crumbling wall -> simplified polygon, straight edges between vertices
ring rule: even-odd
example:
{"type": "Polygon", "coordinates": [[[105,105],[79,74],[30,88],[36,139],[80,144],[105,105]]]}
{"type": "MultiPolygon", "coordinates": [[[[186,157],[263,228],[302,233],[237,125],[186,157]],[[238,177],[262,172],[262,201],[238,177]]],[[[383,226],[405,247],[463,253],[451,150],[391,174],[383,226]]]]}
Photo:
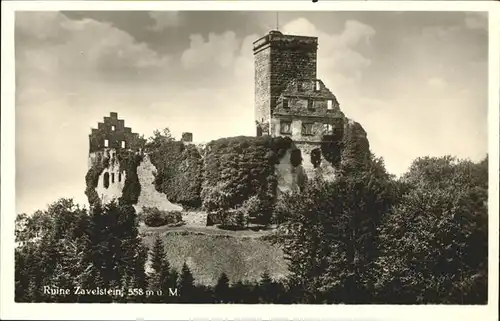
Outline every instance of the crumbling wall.
{"type": "Polygon", "coordinates": [[[151,162],[149,155],[145,154],[141,163],[137,168],[137,172],[141,189],[137,202],[134,206],[137,212],[142,211],[142,207],[155,207],[163,211],[182,211],[182,206],[170,202],[165,194],[157,191],[155,183],[155,174],[157,170],[155,166],[151,162]]]}
{"type": "Polygon", "coordinates": [[[113,200],[118,200],[122,196],[127,174],[123,168],[120,168],[120,164],[115,150],[107,150],[107,156],[109,159],[108,166],[104,168],[98,179],[98,183],[96,189],[97,194],[103,204],[111,202],[113,200]]]}

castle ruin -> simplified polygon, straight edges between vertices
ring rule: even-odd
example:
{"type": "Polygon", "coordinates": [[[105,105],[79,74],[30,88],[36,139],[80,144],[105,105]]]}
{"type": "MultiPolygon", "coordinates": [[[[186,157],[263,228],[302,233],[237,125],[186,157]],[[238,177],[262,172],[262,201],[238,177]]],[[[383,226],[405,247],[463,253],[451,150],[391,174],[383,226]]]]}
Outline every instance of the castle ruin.
{"type": "MultiPolygon", "coordinates": [[[[293,142],[291,147],[281,155],[274,168],[277,179],[278,192],[300,189],[301,182],[315,177],[330,180],[334,178],[341,159],[342,140],[346,132],[352,130],[353,122],[348,120],[341,111],[336,97],[317,76],[317,58],[318,38],[292,35],[285,35],[278,31],[272,31],[254,42],[253,49],[255,60],[255,114],[256,138],[270,137],[279,139],[286,137],[293,142]]],[[[166,209],[171,205],[164,194],[158,192],[155,188],[155,176],[156,169],[142,149],[146,141],[124,124],[124,120],[118,119],[117,113],[112,112],[109,117],[104,117],[104,122],[98,123],[97,129],[92,129],[89,138],[89,172],[99,164],[105,164],[93,175],[100,178],[90,180],[102,203],[114,198],[119,198],[124,190],[126,171],[118,158],[124,151],[142,156],[135,168],[127,173],[136,175],[135,181],[141,185],[134,204],[144,206],[155,206],[166,209]]],[[[187,146],[193,144],[193,134],[183,133],[179,143],[187,146]]],[[[358,124],[356,136],[366,140],[366,134],[358,124]]],[[[201,146],[200,152],[201,158],[206,151],[201,146]]]]}

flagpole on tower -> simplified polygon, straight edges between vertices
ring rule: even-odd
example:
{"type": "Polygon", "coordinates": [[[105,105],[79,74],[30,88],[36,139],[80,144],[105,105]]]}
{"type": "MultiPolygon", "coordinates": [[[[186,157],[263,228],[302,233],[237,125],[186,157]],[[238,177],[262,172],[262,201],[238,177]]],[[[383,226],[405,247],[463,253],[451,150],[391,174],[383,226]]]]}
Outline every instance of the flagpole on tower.
{"type": "Polygon", "coordinates": [[[276,12],[276,26],[278,32],[279,30],[279,12],[276,12]]]}

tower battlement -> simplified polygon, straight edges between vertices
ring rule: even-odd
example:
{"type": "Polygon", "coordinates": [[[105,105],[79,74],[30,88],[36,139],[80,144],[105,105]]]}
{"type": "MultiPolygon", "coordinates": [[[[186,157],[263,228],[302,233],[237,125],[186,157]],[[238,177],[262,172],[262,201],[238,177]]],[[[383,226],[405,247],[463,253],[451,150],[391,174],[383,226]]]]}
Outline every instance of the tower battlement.
{"type": "Polygon", "coordinates": [[[267,35],[253,42],[253,50],[255,55],[262,50],[266,49],[266,46],[272,46],[276,48],[289,49],[316,50],[318,46],[318,37],[303,36],[291,35],[286,35],[278,31],[270,31],[267,35]]]}

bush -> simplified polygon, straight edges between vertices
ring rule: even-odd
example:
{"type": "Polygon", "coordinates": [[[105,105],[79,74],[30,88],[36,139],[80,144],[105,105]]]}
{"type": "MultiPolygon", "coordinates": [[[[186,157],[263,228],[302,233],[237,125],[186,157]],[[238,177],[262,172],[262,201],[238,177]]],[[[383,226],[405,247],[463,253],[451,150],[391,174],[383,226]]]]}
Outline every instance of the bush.
{"type": "Polygon", "coordinates": [[[155,148],[150,154],[150,160],[157,170],[155,177],[155,184],[156,190],[166,195],[169,201],[180,204],[186,208],[199,208],[201,204],[200,194],[201,190],[201,174],[203,161],[199,152],[194,145],[186,145],[182,142],[167,140],[157,144],[155,148]]]}
{"type": "Polygon", "coordinates": [[[141,217],[144,221],[145,225],[152,227],[157,227],[167,225],[176,225],[182,221],[182,213],[178,211],[162,211],[155,207],[151,208],[152,207],[143,207],[141,217]]]}
{"type": "Polygon", "coordinates": [[[237,209],[235,210],[231,210],[222,212],[221,219],[222,217],[222,221],[218,228],[224,229],[231,230],[240,230],[245,229],[248,223],[248,217],[245,212],[241,209],[237,209]]]}
{"type": "Polygon", "coordinates": [[[249,219],[254,221],[256,223],[266,225],[270,223],[273,210],[273,205],[274,207],[273,201],[264,195],[260,197],[256,195],[254,195],[244,202],[241,209],[249,219]]]}
{"type": "Polygon", "coordinates": [[[272,199],[276,192],[275,165],[288,149],[294,145],[290,138],[254,137],[239,136],[212,141],[207,145],[203,168],[203,180],[201,196],[205,208],[210,207],[214,210],[226,210],[230,208],[237,208],[253,195],[268,195],[272,199]],[[218,200],[221,196],[223,199],[218,200]]]}

